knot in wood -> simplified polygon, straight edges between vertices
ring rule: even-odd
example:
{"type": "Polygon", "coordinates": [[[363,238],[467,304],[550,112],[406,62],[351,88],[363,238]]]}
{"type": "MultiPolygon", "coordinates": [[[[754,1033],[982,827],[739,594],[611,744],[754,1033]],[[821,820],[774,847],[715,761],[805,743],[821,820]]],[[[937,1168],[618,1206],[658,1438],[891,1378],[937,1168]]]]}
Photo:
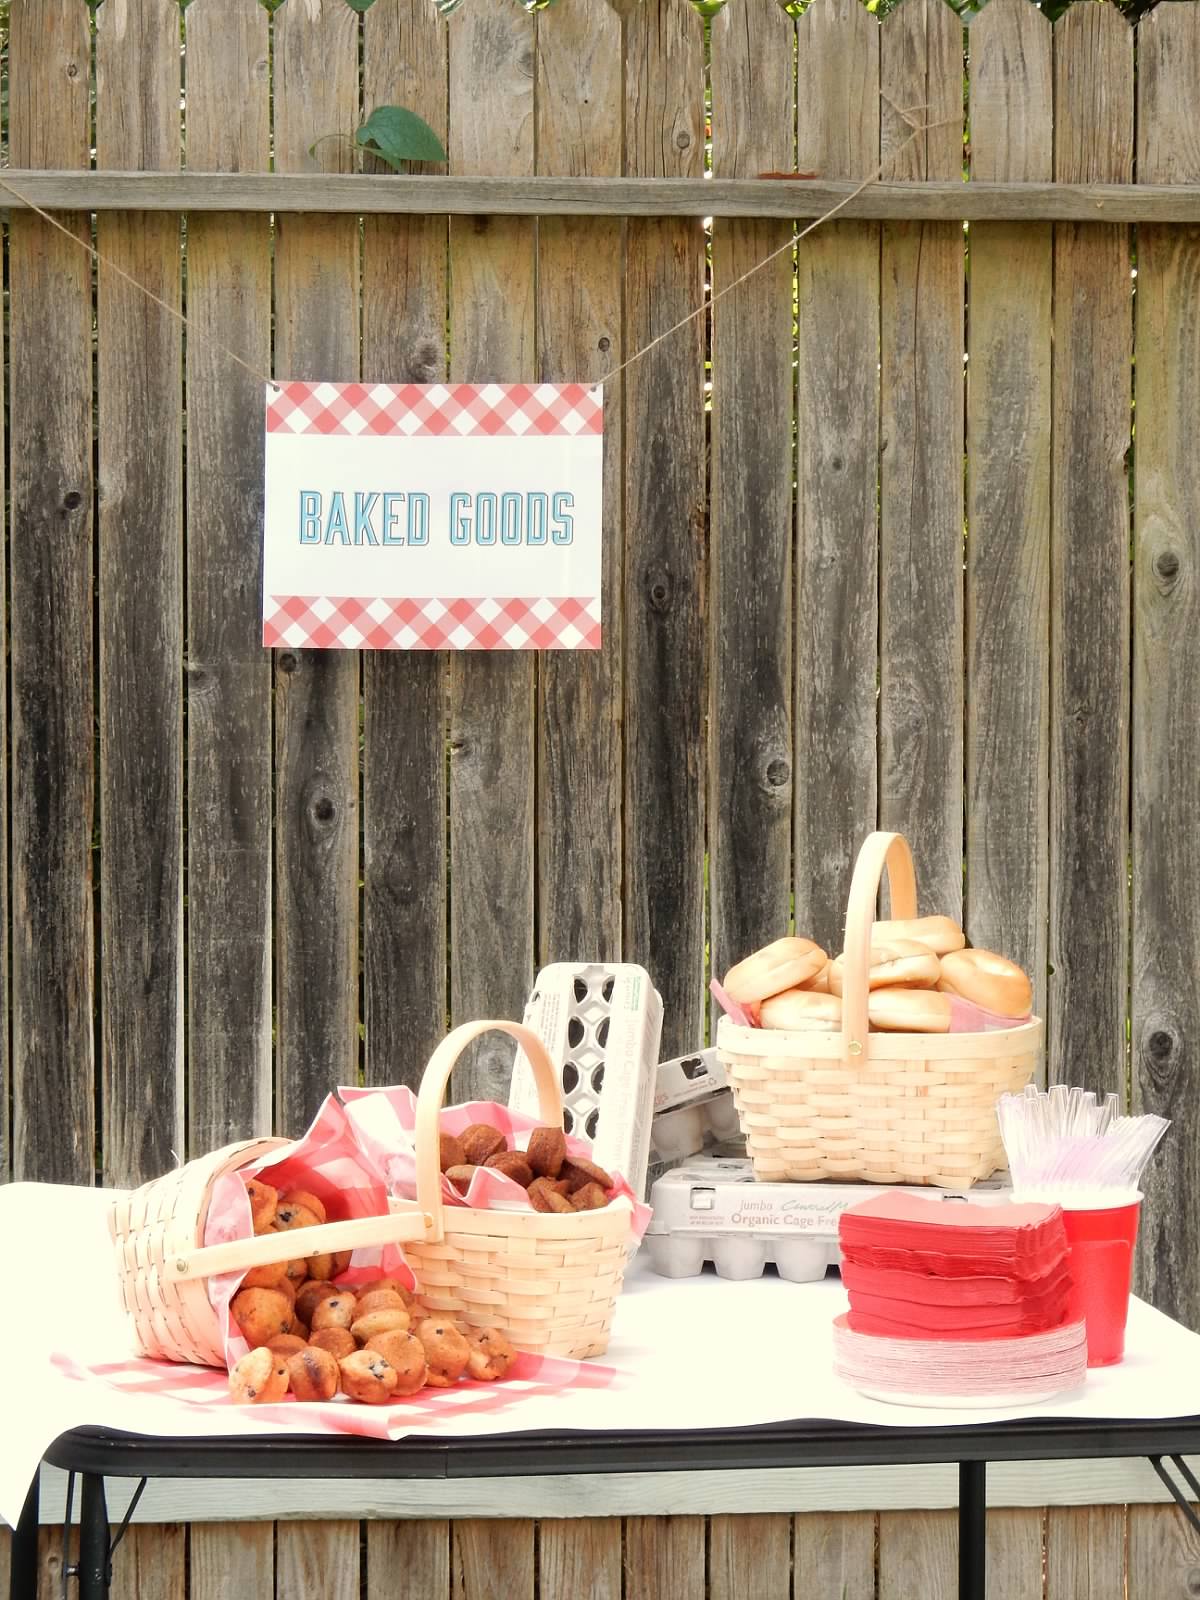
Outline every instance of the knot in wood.
{"type": "Polygon", "coordinates": [[[1165,582],[1170,583],[1177,577],[1180,569],[1180,558],[1174,550],[1164,550],[1153,561],[1153,566],[1156,576],[1165,582]]]}
{"type": "Polygon", "coordinates": [[[1159,1065],[1165,1064],[1173,1055],[1175,1048],[1175,1040],[1173,1034],[1165,1028],[1157,1028],[1147,1036],[1147,1051],[1152,1061],[1159,1065]]]}
{"type": "Polygon", "coordinates": [[[831,458],[830,464],[832,471],[841,471],[844,467],[844,459],[841,455],[836,455],[831,458]]]}
{"type": "Polygon", "coordinates": [[[320,823],[328,823],[336,817],[336,807],[332,799],[327,796],[322,796],[316,800],[312,808],[314,818],[320,823]]]}
{"type": "Polygon", "coordinates": [[[297,670],[299,663],[297,655],[289,650],[279,653],[278,660],[278,666],[280,671],[286,674],[292,674],[297,670]]]}
{"type": "Polygon", "coordinates": [[[686,130],[680,130],[676,135],[675,140],[675,144],[680,151],[688,149],[692,141],[691,136],[686,130]]]}
{"type": "Polygon", "coordinates": [[[788,761],[780,757],[775,757],[768,762],[766,769],[766,777],[767,783],[771,788],[778,789],[785,787],[790,780],[790,765],[788,761]]]}
{"type": "Polygon", "coordinates": [[[77,510],[83,503],[83,497],[82,493],[76,490],[72,490],[63,495],[62,506],[64,510],[69,511],[77,510]]]}
{"type": "Polygon", "coordinates": [[[608,336],[603,336],[599,339],[597,348],[602,353],[607,353],[611,347],[611,341],[608,336]]]}
{"type": "Polygon", "coordinates": [[[666,612],[670,609],[672,597],[672,586],[668,575],[662,571],[648,574],[647,591],[651,609],[661,614],[666,612]]]}
{"type": "Polygon", "coordinates": [[[1185,1579],[1185,1594],[1193,1600],[1200,1600],[1200,1568],[1194,1567],[1188,1570],[1185,1579]]]}

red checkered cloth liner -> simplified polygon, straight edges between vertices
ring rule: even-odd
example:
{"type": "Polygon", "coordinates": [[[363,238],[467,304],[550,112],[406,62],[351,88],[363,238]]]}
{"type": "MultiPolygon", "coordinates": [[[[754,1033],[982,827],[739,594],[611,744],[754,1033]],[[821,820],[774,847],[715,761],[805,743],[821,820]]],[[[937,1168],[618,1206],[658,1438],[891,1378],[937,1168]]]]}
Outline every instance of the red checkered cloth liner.
{"type": "MultiPolygon", "coordinates": [[[[275,1404],[240,1407],[231,1402],[226,1374],[218,1370],[143,1359],[85,1365],[58,1351],[50,1359],[62,1376],[86,1385],[101,1384],[126,1396],[146,1396],[211,1413],[217,1408],[228,1414],[222,1421],[222,1432],[236,1433],[241,1423],[309,1434],[350,1434],[394,1440],[418,1430],[430,1433],[448,1418],[503,1416],[510,1411],[518,1428],[521,1402],[530,1398],[552,1398],[575,1391],[610,1388],[619,1374],[611,1367],[522,1353],[504,1380],[490,1383],[465,1380],[449,1389],[427,1388],[392,1405],[372,1406],[352,1403],[341,1397],[329,1402],[302,1402],[291,1396],[275,1404]]],[[[186,1433],[187,1417],[183,1416],[180,1431],[186,1433]]],[[[485,1431],[506,1431],[492,1426],[485,1431]]]]}
{"type": "Polygon", "coordinates": [[[601,388],[574,384],[408,385],[290,382],[268,390],[267,432],[276,433],[366,436],[375,435],[478,437],[549,435],[579,436],[602,433],[603,404],[601,388]]]}
{"type": "Polygon", "coordinates": [[[578,648],[599,649],[601,641],[600,597],[472,598],[388,598],[269,595],[265,609],[262,644],[267,648],[477,649],[482,650],[578,648]]]}

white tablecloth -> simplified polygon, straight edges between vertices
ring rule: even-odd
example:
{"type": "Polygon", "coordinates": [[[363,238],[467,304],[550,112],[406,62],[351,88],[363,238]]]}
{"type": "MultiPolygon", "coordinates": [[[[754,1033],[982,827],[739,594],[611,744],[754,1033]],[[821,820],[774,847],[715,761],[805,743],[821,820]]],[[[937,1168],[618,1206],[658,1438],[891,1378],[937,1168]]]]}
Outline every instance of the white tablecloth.
{"type": "MultiPolygon", "coordinates": [[[[1126,1358],[1120,1366],[1091,1372],[1082,1390],[1036,1407],[984,1411],[900,1408],[865,1399],[840,1382],[832,1372],[831,1324],[847,1303],[838,1279],[797,1286],[774,1277],[733,1284],[711,1276],[673,1281],[659,1278],[639,1259],[627,1275],[605,1364],[618,1374],[608,1388],[531,1396],[495,1415],[447,1414],[435,1428],[397,1425],[392,1436],[447,1436],[537,1430],[680,1429],[745,1426],[798,1419],[824,1419],[880,1425],[960,1425],[1035,1416],[1107,1419],[1200,1416],[1200,1338],[1138,1300],[1131,1305],[1126,1358]]],[[[119,1392],[106,1382],[84,1382],[64,1376],[54,1358],[63,1354],[88,1367],[129,1355],[128,1330],[118,1303],[105,1215],[110,1195],[98,1190],[15,1183],[0,1188],[0,1237],[15,1257],[8,1281],[15,1309],[0,1319],[0,1369],[8,1375],[0,1465],[0,1518],[15,1523],[39,1460],[54,1437],[75,1426],[92,1425],[160,1436],[279,1434],[279,1424],[246,1407],[185,1405],[157,1394],[119,1392]],[[15,1291],[27,1285],[34,1291],[24,1303],[15,1291]]]]}

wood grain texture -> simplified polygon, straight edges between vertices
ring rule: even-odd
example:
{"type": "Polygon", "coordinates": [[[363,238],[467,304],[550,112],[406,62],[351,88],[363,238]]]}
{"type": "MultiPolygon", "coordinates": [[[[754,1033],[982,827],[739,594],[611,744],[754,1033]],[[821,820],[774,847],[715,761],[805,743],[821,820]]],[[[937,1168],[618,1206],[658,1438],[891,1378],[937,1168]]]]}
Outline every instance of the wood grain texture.
{"type": "Polygon", "coordinates": [[[625,1524],[625,1600],[657,1600],[668,1593],[675,1600],[706,1600],[705,1521],[698,1517],[630,1517],[625,1524]]]}
{"type": "MultiPolygon", "coordinates": [[[[791,735],[793,482],[792,269],[790,224],[759,221],[715,222],[712,244],[714,295],[775,254],[775,261],[713,304],[710,524],[711,644],[709,791],[709,890],[713,973],[722,975],[736,960],[789,931],[793,752],[791,735]]],[[[794,22],[775,5],[743,4],[720,11],[712,27],[713,169],[718,176],[747,176],[791,166],[794,22]]]]}
{"type": "Polygon", "coordinates": [[[206,1525],[193,1523],[189,1529],[189,1600],[227,1600],[231,1594],[270,1595],[275,1593],[274,1528],[270,1523],[231,1523],[206,1525]]]}
{"type": "MultiPolygon", "coordinates": [[[[64,1544],[62,1529],[42,1525],[38,1531],[38,1566],[36,1600],[61,1600],[63,1584],[64,1544]]],[[[66,1543],[66,1565],[72,1565],[78,1560],[78,1528],[76,1523],[69,1532],[66,1543]]]]}
{"type": "Polygon", "coordinates": [[[578,1600],[583,1595],[589,1600],[623,1600],[622,1525],[619,1518],[586,1518],[573,1520],[541,1521],[537,1529],[537,1600],[578,1600]]]}
{"type": "MultiPolygon", "coordinates": [[[[262,373],[270,373],[271,249],[269,219],[219,214],[189,217],[187,236],[187,312],[193,335],[187,342],[187,478],[188,1144],[194,1154],[270,1130],[272,1114],[272,659],[262,646],[261,523],[263,499],[263,385],[215,345],[225,345],[262,373]]],[[[252,170],[269,164],[267,14],[238,0],[195,0],[187,14],[187,159],[202,169],[252,170]],[[229,83],[238,82],[241,93],[230,99],[229,83]]]]}
{"type": "MultiPolygon", "coordinates": [[[[370,1083],[416,1083],[433,1048],[445,1031],[447,1012],[446,911],[446,657],[440,652],[369,651],[363,654],[363,823],[364,845],[363,965],[366,1079],[370,1083]]],[[[366,379],[391,382],[434,382],[446,377],[447,227],[444,218],[367,218],[363,224],[363,372],[366,379]]],[[[371,107],[401,101],[446,139],[447,29],[426,0],[400,0],[399,4],[374,6],[364,17],[364,105],[371,107]]]]}
{"type": "Polygon", "coordinates": [[[449,1600],[451,1536],[449,1523],[443,1520],[388,1521],[367,1523],[366,1570],[366,1588],[368,1596],[385,1595],[391,1600],[449,1600]]]}
{"type": "Polygon", "coordinates": [[[1052,1600],[1060,1596],[1074,1600],[1103,1600],[1123,1592],[1125,1569],[1126,1512],[1120,1507],[1053,1508],[1047,1513],[1046,1534],[1046,1595],[1052,1600]]]}
{"type": "MultiPolygon", "coordinates": [[[[704,888],[706,655],[704,317],[695,317],[626,371],[625,568],[625,954],[647,968],[664,1001],[663,1051],[666,1057],[691,1049],[702,1036],[705,968],[704,888]]],[[[626,170],[641,176],[700,175],[703,169],[703,24],[686,0],[650,0],[631,11],[625,26],[626,170]]],[[[625,281],[626,350],[637,351],[703,305],[704,235],[696,223],[671,220],[635,221],[628,226],[625,281]]]]}
{"type": "MultiPolygon", "coordinates": [[[[601,642],[600,651],[547,651],[539,657],[537,840],[537,962],[620,959],[622,925],[622,575],[624,566],[622,388],[619,378],[605,385],[601,642]]],[[[607,0],[574,0],[539,15],[537,26],[537,147],[539,171],[556,175],[620,176],[622,119],[621,24],[607,0]]],[[[547,219],[538,226],[537,341],[539,376],[542,381],[598,381],[622,360],[621,273],[624,229],[620,220],[547,219]]]]}
{"type": "Polygon", "coordinates": [[[1127,1515],[1126,1600],[1194,1600],[1200,1593],[1200,1538],[1173,1504],[1160,1506],[1129,1506],[1127,1515]]]}
{"type": "MultiPolygon", "coordinates": [[[[1000,1510],[989,1507],[987,1518],[987,1555],[986,1576],[988,1593],[1009,1600],[1043,1600],[1043,1572],[1044,1514],[1040,1509],[1000,1510]]],[[[1047,1600],[1060,1600],[1052,1584],[1047,1593],[1047,1600]]],[[[1062,1590],[1061,1600],[1069,1600],[1074,1592],[1069,1587],[1062,1590]]]]}
{"type": "Polygon", "coordinates": [[[875,1594],[876,1517],[872,1514],[860,1512],[796,1516],[793,1529],[793,1595],[800,1600],[855,1600],[875,1594]]]}
{"type": "Polygon", "coordinates": [[[357,1521],[341,1522],[281,1522],[276,1524],[275,1575],[277,1596],[321,1596],[323,1600],[358,1600],[361,1594],[360,1575],[360,1527],[357,1521]]]}
{"type": "MultiPolygon", "coordinates": [[[[92,295],[90,258],[75,241],[35,217],[12,217],[9,238],[10,485],[9,660],[11,715],[11,828],[13,1177],[91,1184],[95,1169],[93,903],[94,704],[93,669],[92,295]]],[[[28,0],[12,10],[10,25],[10,158],[22,166],[85,167],[89,166],[89,19],[72,0],[28,0]]],[[[59,220],[79,238],[91,241],[88,219],[68,214],[59,220]]]]}
{"type": "MultiPolygon", "coordinates": [[[[959,919],[962,899],[963,642],[963,328],[964,250],[960,225],[903,223],[885,226],[882,233],[880,331],[881,347],[879,825],[903,832],[913,847],[922,906],[959,919]]],[[[889,177],[914,181],[955,177],[962,165],[962,24],[942,0],[907,0],[886,18],[880,32],[881,146],[889,177]],[[914,138],[912,123],[935,125],[914,138]],[[895,108],[915,108],[905,120],[895,108]]]]}
{"type": "MultiPolygon", "coordinates": [[[[305,1127],[332,1083],[355,1082],[358,1073],[359,661],[357,652],[286,649],[275,654],[276,887],[277,1129],[295,1134],[305,1127]]],[[[354,379],[359,370],[358,227],[351,218],[286,217],[277,222],[275,250],[275,374],[292,379],[354,379]]],[[[326,133],[352,130],[358,113],[358,17],[349,7],[284,7],[273,17],[275,161],[281,169],[348,164],[347,146],[328,140],[310,157],[309,148],[326,133]]]]}
{"type": "Polygon", "coordinates": [[[146,1525],[129,1528],[113,1562],[112,1600],[188,1600],[187,1528],[182,1524],[146,1525]]]}
{"type": "Polygon", "coordinates": [[[452,1523],[452,1557],[451,1590],[452,1600],[534,1600],[536,1588],[535,1569],[535,1523],[525,1520],[499,1522],[470,1519],[452,1523]]]}
{"type": "MultiPolygon", "coordinates": [[[[1134,1110],[1168,1116],[1174,1123],[1142,1183],[1146,1194],[1139,1245],[1138,1292],[1195,1329],[1200,1327],[1200,1262],[1189,1244],[1200,1210],[1200,1143],[1195,1092],[1200,1021],[1195,975],[1200,958],[1200,909],[1191,888],[1198,872],[1196,818],[1200,813],[1200,767],[1183,731],[1195,729],[1195,687],[1200,678],[1200,466],[1195,446],[1200,416],[1200,229],[1139,228],[1136,328],[1137,431],[1134,517],[1132,1088],[1134,1110]]],[[[1138,176],[1150,182],[1200,176],[1200,143],[1190,110],[1200,93],[1200,10],[1185,6],[1154,10],[1139,27],[1138,176]]]]}
{"type": "MultiPolygon", "coordinates": [[[[1129,232],[1122,226],[1059,224],[1054,246],[1053,490],[1051,534],[1050,875],[1048,1066],[1050,1079],[1078,1082],[1082,1062],[1098,1092],[1125,1094],[1128,975],[1128,840],[1130,664],[1129,489],[1127,459],[1131,441],[1132,324],[1129,232]]],[[[1133,31],[1113,5],[1071,8],[1054,29],[1056,180],[1127,182],[1132,174],[1134,111],[1133,31]]]]}
{"type": "MultiPolygon", "coordinates": [[[[851,870],[861,840],[876,825],[877,807],[878,530],[880,235],[874,224],[837,221],[798,245],[798,455],[794,739],[794,882],[796,930],[839,951],[851,870]]],[[[862,181],[879,163],[879,26],[857,0],[816,0],[798,24],[798,168],[862,181]]]]}
{"type": "Polygon", "coordinates": [[[714,1516],[710,1521],[707,1560],[708,1593],[711,1600],[740,1600],[741,1596],[752,1595],[758,1600],[791,1600],[792,1590],[790,1580],[792,1536],[792,1519],[785,1515],[714,1516]]]}
{"type": "Polygon", "coordinates": [[[957,1593],[958,1530],[956,1514],[951,1512],[918,1512],[905,1515],[886,1513],[880,1514],[878,1535],[879,1565],[878,1600],[911,1600],[919,1594],[923,1600],[951,1600],[957,1593]]]}
{"type": "MultiPolygon", "coordinates": [[[[454,652],[450,662],[450,1007],[452,1023],[493,1016],[521,1017],[535,970],[535,885],[534,830],[536,663],[533,652],[454,652]]],[[[533,173],[534,22],[519,7],[465,6],[449,20],[450,80],[450,162],[454,173],[533,173]]],[[[487,218],[450,224],[451,376],[455,381],[519,381],[536,375],[535,228],[528,220],[487,218]]],[[[450,1098],[506,1100],[513,1053],[512,1043],[493,1033],[471,1048],[455,1071],[450,1098]]]]}
{"type": "MultiPolygon", "coordinates": [[[[1048,894],[1048,688],[1052,235],[1046,226],[973,225],[969,236],[967,633],[968,669],[966,761],[966,926],[973,944],[999,951],[1031,973],[1037,1013],[1045,1004],[1048,894]]],[[[1052,165],[1051,27],[1026,0],[995,0],[971,28],[971,171],[980,177],[1049,178],[1052,165]]]]}
{"type": "MultiPolygon", "coordinates": [[[[99,522],[99,604],[101,976],[104,1177],[108,1184],[132,1187],[171,1167],[184,1148],[183,911],[183,714],[180,665],[183,653],[182,337],[177,319],[102,265],[97,280],[99,522]]],[[[97,159],[107,167],[141,169],[179,167],[179,18],[170,7],[132,4],[97,13],[97,159]]],[[[179,219],[126,215],[99,219],[96,244],[101,256],[178,312],[181,300],[179,219]]]]}
{"type": "Polygon", "coordinates": [[[11,1578],[11,1562],[12,1534],[7,1526],[0,1526],[0,1594],[8,1594],[11,1578]]]}

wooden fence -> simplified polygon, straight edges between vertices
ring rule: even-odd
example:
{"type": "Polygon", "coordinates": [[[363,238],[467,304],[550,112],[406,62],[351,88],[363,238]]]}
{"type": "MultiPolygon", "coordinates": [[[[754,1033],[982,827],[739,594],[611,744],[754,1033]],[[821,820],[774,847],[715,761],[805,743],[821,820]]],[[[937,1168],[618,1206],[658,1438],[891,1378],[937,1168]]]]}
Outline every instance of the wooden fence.
{"type": "MultiPolygon", "coordinates": [[[[7,789],[0,1174],[57,1181],[131,1183],[234,1136],[301,1126],[332,1082],[414,1080],[448,1021],[519,1013],[538,964],[565,957],[641,961],[665,996],[667,1051],[690,1049],[706,1034],[706,974],[793,925],[837,947],[851,859],[877,821],[913,839],[925,907],[963,915],[972,936],[1029,966],[1048,1025],[1048,1071],[1173,1118],[1146,1206],[1139,1286],[1157,1305],[1199,1327],[1200,761],[1200,227],[1145,219],[1164,185],[1200,184],[1200,5],[1164,2],[1132,28],[1109,3],[1078,3],[1053,27],[1027,0],[992,0],[967,30],[942,0],[904,0],[881,24],[854,0],[817,0],[796,20],[771,0],[730,0],[708,29],[687,0],[562,0],[533,16],[509,0],[469,0],[445,22],[428,0],[291,0],[271,13],[251,0],[12,0],[6,161],[14,169],[287,175],[351,170],[349,134],[377,104],[407,104],[445,137],[453,176],[697,179],[790,171],[919,182],[1035,185],[987,221],[916,221],[920,196],[897,194],[883,220],[835,220],[789,251],[789,220],[763,216],[400,215],[263,209],[181,214],[168,182],[151,209],[94,212],[97,250],[187,317],[188,329],[87,255],[94,214],[60,211],[73,240],[7,198],[7,347],[7,789]],[[768,265],[606,384],[604,649],[581,655],[264,652],[260,644],[261,372],[302,379],[601,379],[775,250],[768,265]],[[1099,204],[1055,223],[1055,185],[1120,185],[1119,222],[1099,204]]],[[[532,1593],[532,1524],[502,1560],[486,1527],[371,1527],[364,1560],[434,1561],[424,1594],[532,1593]]],[[[584,1561],[644,1592],[644,1525],[611,1522],[567,1558],[541,1529],[541,1596],[569,1588],[584,1561]]],[[[320,1567],[358,1593],[359,1532],[280,1526],[227,1541],[224,1560],[300,1566],[327,1536],[344,1554],[320,1567]]],[[[721,1593],[732,1525],[670,1524],[653,1562],[673,1561],[721,1593]]],[[[901,1522],[879,1530],[878,1594],[937,1593],[901,1522]]],[[[802,1536],[780,1518],[770,1531],[800,1583],[810,1537],[873,1550],[861,1520],[802,1536]]],[[[1130,1595],[1161,1587],[1169,1543],[1129,1530],[1130,1595]]],[[[1124,1513],[1063,1514],[1112,1553],[1124,1548],[1124,1513]]],[[[459,1089],[502,1094],[508,1059],[478,1054],[459,1089]]],[[[1013,1513],[1023,1543],[1054,1537],[1039,1513],[1013,1513]]],[[[203,1594],[207,1532],[191,1548],[191,1593],[203,1594]]],[[[183,1534],[157,1530],[165,1560],[183,1562],[183,1534]]]]}

